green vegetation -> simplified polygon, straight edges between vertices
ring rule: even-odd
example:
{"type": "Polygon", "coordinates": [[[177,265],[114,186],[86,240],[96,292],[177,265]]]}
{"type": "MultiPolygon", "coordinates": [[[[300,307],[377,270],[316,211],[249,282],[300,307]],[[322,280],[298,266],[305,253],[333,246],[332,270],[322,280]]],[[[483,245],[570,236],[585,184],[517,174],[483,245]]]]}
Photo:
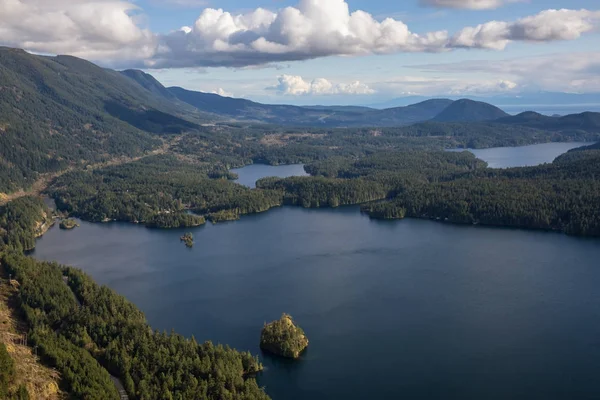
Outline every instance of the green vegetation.
{"type": "Polygon", "coordinates": [[[15,388],[16,373],[15,364],[13,360],[8,352],[5,344],[0,342],[0,398],[7,400],[29,400],[30,397],[26,387],[21,385],[15,388]]]}
{"type": "Polygon", "coordinates": [[[4,343],[0,343],[0,398],[8,398],[9,394],[9,385],[15,374],[14,362],[10,356],[8,352],[4,343]]]}
{"type": "Polygon", "coordinates": [[[41,173],[63,170],[71,165],[83,166],[88,163],[105,161],[115,156],[134,156],[142,154],[160,145],[160,140],[120,120],[104,108],[110,102],[134,109],[143,103],[150,108],[159,106],[128,80],[118,74],[98,67],[86,61],[64,56],[52,58],[31,55],[21,50],[0,48],[0,140],[0,192],[8,192],[30,186],[41,173]]]}
{"type": "Polygon", "coordinates": [[[309,165],[305,168],[316,177],[288,178],[283,179],[269,178],[258,181],[258,188],[283,191],[285,203],[309,207],[336,206],[344,204],[363,204],[362,210],[375,219],[401,219],[405,217],[425,218],[463,224],[477,224],[560,231],[571,235],[600,236],[600,213],[594,205],[600,203],[600,150],[584,149],[558,158],[553,164],[534,167],[501,170],[489,169],[470,153],[432,152],[384,152],[358,159],[334,158],[309,165]]]}
{"type": "Polygon", "coordinates": [[[59,225],[60,229],[69,230],[70,230],[80,226],[79,225],[76,220],[71,218],[67,218],[62,220],[59,225]]]}
{"type": "Polygon", "coordinates": [[[52,222],[50,210],[44,204],[40,198],[28,197],[22,197],[0,207],[0,251],[9,246],[21,251],[32,250],[35,246],[35,238],[45,232],[52,222]]]}
{"type": "MultiPolygon", "coordinates": [[[[143,223],[151,227],[165,228],[197,226],[206,222],[202,216],[189,214],[188,209],[198,214],[210,214],[225,210],[238,215],[265,211],[274,206],[281,204],[281,196],[278,192],[252,190],[224,179],[212,179],[207,176],[207,171],[214,171],[205,165],[180,161],[174,155],[152,156],[129,164],[86,172],[82,171],[68,173],[57,179],[51,189],[52,196],[56,199],[57,207],[61,210],[90,221],[97,222],[109,220],[143,223]]],[[[211,220],[217,222],[213,214],[211,220]]]]}
{"type": "Polygon", "coordinates": [[[173,228],[194,227],[203,225],[207,222],[204,217],[187,213],[178,212],[176,213],[171,213],[171,211],[167,211],[164,213],[155,215],[145,224],[149,227],[160,228],[173,228]]]}
{"type": "Polygon", "coordinates": [[[509,116],[504,111],[490,104],[466,99],[461,99],[452,103],[432,119],[435,121],[446,122],[450,122],[465,121],[469,122],[482,121],[489,121],[509,116]]]}
{"type": "Polygon", "coordinates": [[[595,150],[595,154],[587,150],[584,158],[561,157],[552,164],[534,167],[499,170],[481,170],[452,181],[425,185],[404,186],[390,202],[364,206],[364,210],[374,217],[404,212],[407,216],[438,219],[456,223],[479,224],[562,231],[570,235],[593,236],[600,236],[600,212],[596,206],[600,200],[600,151],[595,150]]]}
{"type": "Polygon", "coordinates": [[[188,232],[181,236],[180,240],[184,242],[186,246],[186,247],[190,248],[193,247],[194,243],[194,241],[193,234],[188,232]]]}
{"type": "Polygon", "coordinates": [[[283,357],[292,358],[298,358],[303,350],[308,346],[309,342],[303,330],[295,324],[291,316],[284,313],[280,319],[264,325],[261,334],[260,347],[264,350],[283,357]]]}
{"type": "Polygon", "coordinates": [[[247,353],[241,353],[224,346],[216,346],[209,342],[198,344],[193,338],[187,339],[174,333],[169,334],[153,332],[147,324],[143,315],[136,307],[110,289],[97,285],[81,271],[51,263],[42,263],[12,251],[2,255],[2,263],[20,284],[18,304],[30,328],[29,337],[31,344],[37,346],[42,359],[60,372],[65,390],[77,399],[120,399],[108,371],[122,381],[129,396],[133,399],[268,399],[251,375],[263,369],[257,358],[247,353]]]}

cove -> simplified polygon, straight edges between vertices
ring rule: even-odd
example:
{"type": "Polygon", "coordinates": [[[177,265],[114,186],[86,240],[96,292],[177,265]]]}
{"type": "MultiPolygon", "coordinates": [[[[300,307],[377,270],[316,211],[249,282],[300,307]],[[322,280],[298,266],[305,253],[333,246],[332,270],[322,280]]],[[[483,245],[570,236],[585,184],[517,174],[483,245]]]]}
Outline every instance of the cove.
{"type": "Polygon", "coordinates": [[[600,349],[599,242],[551,233],[452,225],[421,220],[372,221],[353,207],[317,210],[283,207],[261,214],[243,217],[240,221],[194,228],[195,246],[189,250],[178,241],[183,230],[155,230],[124,223],[92,224],[83,222],[75,231],[63,231],[55,227],[39,240],[33,257],[77,266],[137,304],[154,328],[168,331],[172,329],[201,341],[212,340],[260,355],[259,338],[263,323],[277,318],[288,311],[306,331],[311,344],[300,360],[292,363],[261,354],[266,370],[257,378],[274,399],[513,399],[600,398],[600,349]]]}

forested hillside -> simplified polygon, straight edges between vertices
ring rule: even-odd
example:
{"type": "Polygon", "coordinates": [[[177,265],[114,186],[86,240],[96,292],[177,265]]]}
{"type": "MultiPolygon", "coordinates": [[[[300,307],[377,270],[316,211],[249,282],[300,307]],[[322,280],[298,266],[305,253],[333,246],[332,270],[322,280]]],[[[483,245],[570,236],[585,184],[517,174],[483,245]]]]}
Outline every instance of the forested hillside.
{"type": "Polygon", "coordinates": [[[267,395],[257,385],[255,380],[249,376],[262,368],[258,360],[247,353],[240,353],[227,347],[216,346],[209,342],[199,344],[192,338],[185,338],[179,335],[155,332],[148,326],[142,313],[132,304],[106,287],[100,287],[79,270],[50,263],[39,262],[15,252],[4,252],[1,263],[19,284],[18,305],[30,328],[29,337],[31,344],[37,346],[42,358],[61,373],[63,387],[73,398],[96,400],[120,399],[109,372],[121,379],[131,399],[268,399],[267,395]]]}
{"type": "Polygon", "coordinates": [[[509,116],[508,114],[499,108],[489,104],[466,99],[462,99],[454,102],[447,107],[432,119],[435,121],[442,122],[469,122],[490,121],[509,116]]]}
{"type": "Polygon", "coordinates": [[[101,68],[87,61],[67,56],[50,57],[36,56],[17,49],[0,48],[0,193],[14,191],[28,186],[42,173],[57,171],[70,167],[105,161],[115,157],[141,155],[161,145],[161,139],[151,134],[178,134],[196,128],[197,112],[160,99],[119,73],[101,68]],[[183,112],[188,120],[177,116],[183,112]]]}
{"type": "Polygon", "coordinates": [[[511,116],[499,119],[496,122],[504,124],[527,126],[532,128],[559,131],[566,131],[570,130],[575,131],[581,131],[598,132],[600,129],[600,113],[592,112],[587,112],[557,117],[546,116],[533,112],[525,112],[515,116],[511,116]]]}

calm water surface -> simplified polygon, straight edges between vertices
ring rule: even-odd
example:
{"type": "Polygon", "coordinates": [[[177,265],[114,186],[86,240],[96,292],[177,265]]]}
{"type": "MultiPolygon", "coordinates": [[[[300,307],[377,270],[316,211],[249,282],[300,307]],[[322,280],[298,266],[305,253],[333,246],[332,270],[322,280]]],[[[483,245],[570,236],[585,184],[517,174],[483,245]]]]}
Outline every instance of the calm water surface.
{"type": "MultiPolygon", "coordinates": [[[[38,243],[34,257],[80,266],[97,280],[124,295],[145,312],[152,327],[225,344],[261,355],[258,343],[263,322],[278,318],[282,312],[291,313],[307,333],[311,345],[300,360],[290,362],[262,355],[266,369],[258,379],[274,399],[306,400],[353,399],[600,399],[600,242],[541,232],[458,226],[419,220],[374,221],[359,213],[358,207],[318,210],[284,207],[229,223],[194,228],[195,246],[188,250],[179,240],[182,230],[153,230],[127,223],[83,224],[73,232],[52,228],[38,243]]],[[[248,186],[261,176],[243,174],[248,186]]],[[[278,175],[269,168],[267,175],[278,175]]]]}
{"type": "Polygon", "coordinates": [[[266,177],[277,177],[284,178],[292,176],[304,176],[308,175],[304,170],[304,164],[298,164],[274,166],[262,164],[254,164],[241,168],[231,170],[236,173],[237,173],[239,178],[236,182],[249,187],[254,188],[257,180],[266,177]]]}
{"type": "Polygon", "coordinates": [[[547,143],[527,146],[515,147],[503,147],[484,149],[467,149],[477,157],[487,162],[490,168],[503,168],[516,167],[533,166],[545,163],[550,163],[558,156],[574,148],[594,144],[587,142],[571,142],[567,143],[547,143]]]}
{"type": "Polygon", "coordinates": [[[285,362],[263,355],[266,370],[258,379],[274,399],[531,399],[600,398],[600,265],[600,243],[550,233],[454,226],[419,220],[392,222],[371,221],[355,208],[331,210],[309,210],[285,207],[230,223],[193,229],[196,245],[189,251],[179,240],[182,230],[153,230],[125,223],[85,224],[71,232],[53,228],[39,242],[33,256],[79,266],[99,281],[127,297],[144,311],[153,327],[228,344],[260,355],[258,344],[262,322],[278,318],[282,312],[291,313],[306,331],[312,344],[298,362],[285,362]]]}

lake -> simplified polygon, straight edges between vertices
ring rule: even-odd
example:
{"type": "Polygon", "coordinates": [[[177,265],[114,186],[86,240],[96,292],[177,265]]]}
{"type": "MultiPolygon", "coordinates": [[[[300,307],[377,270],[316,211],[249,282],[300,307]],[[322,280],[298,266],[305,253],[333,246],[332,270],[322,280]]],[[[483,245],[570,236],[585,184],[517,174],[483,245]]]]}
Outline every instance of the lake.
{"type": "Polygon", "coordinates": [[[304,176],[309,175],[305,172],[303,164],[298,164],[274,166],[262,164],[253,164],[242,168],[234,169],[230,170],[238,175],[238,179],[234,182],[236,182],[249,187],[255,188],[256,181],[265,177],[277,177],[284,178],[292,176],[304,176]]]}
{"type": "Polygon", "coordinates": [[[81,227],[69,232],[55,226],[39,240],[33,256],[77,266],[137,304],[154,328],[195,336],[198,341],[211,340],[261,355],[266,368],[257,379],[274,399],[298,400],[361,399],[600,399],[600,266],[600,245],[598,241],[544,232],[452,225],[422,220],[372,221],[355,207],[315,210],[281,206],[266,213],[242,217],[241,221],[193,228],[195,246],[189,250],[178,240],[184,230],[155,230],[124,223],[93,224],[82,222],[81,227]],[[282,312],[290,313],[306,332],[311,345],[298,361],[286,361],[260,353],[259,340],[262,323],[279,318],[282,312]]]}
{"type": "MultiPolygon", "coordinates": [[[[574,148],[590,145],[594,143],[586,142],[567,142],[565,143],[548,143],[516,147],[502,147],[483,149],[465,149],[471,152],[477,157],[487,162],[489,167],[494,168],[501,168],[518,167],[533,166],[545,163],[550,163],[558,156],[574,148]]],[[[464,151],[464,149],[453,149],[449,151],[464,151]]]]}

